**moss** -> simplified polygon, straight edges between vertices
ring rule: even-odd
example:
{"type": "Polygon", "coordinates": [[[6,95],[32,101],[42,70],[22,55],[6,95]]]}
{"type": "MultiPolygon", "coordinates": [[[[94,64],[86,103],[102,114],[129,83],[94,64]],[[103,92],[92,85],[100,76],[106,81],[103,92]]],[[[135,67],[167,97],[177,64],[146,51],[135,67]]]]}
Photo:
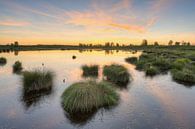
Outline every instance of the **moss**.
{"type": "Polygon", "coordinates": [[[127,69],[123,66],[122,65],[112,64],[113,65],[105,66],[104,65],[103,72],[104,75],[107,79],[108,80],[116,84],[123,85],[123,84],[127,84],[129,82],[130,74],[129,74],[127,69]]]}
{"type": "Polygon", "coordinates": [[[94,109],[98,109],[102,107],[108,106],[112,106],[118,103],[119,97],[117,93],[114,90],[111,83],[106,82],[102,82],[98,83],[94,81],[90,81],[86,82],[80,82],[72,84],[72,85],[65,90],[62,96],[62,103],[63,107],[68,113],[83,112],[90,112],[94,110],[94,109]]]}
{"type": "Polygon", "coordinates": [[[98,76],[98,72],[99,66],[97,65],[93,65],[89,66],[86,65],[82,66],[83,74],[84,77],[91,77],[89,76],[93,77],[97,77],[98,76]]]}
{"type": "Polygon", "coordinates": [[[36,70],[32,71],[27,71],[23,72],[23,80],[22,78],[23,84],[25,91],[29,92],[31,91],[35,91],[47,89],[50,89],[53,83],[53,76],[54,76],[53,72],[44,70],[43,71],[41,70],[36,70]]]}
{"type": "Polygon", "coordinates": [[[7,62],[6,58],[2,57],[0,57],[0,65],[3,65],[7,63],[7,62]]]}
{"type": "Polygon", "coordinates": [[[13,71],[14,73],[18,73],[22,71],[20,70],[24,69],[22,67],[22,63],[18,61],[16,61],[13,66],[13,71]]]}

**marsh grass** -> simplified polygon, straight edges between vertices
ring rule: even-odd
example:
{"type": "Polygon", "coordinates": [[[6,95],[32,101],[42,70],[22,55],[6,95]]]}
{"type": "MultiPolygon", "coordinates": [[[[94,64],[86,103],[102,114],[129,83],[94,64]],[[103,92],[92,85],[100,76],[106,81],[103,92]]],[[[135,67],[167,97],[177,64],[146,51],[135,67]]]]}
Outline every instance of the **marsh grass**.
{"type": "Polygon", "coordinates": [[[86,65],[82,66],[83,73],[83,77],[97,77],[98,75],[99,66],[97,65],[93,65],[89,66],[86,65]]]}
{"type": "Polygon", "coordinates": [[[107,80],[112,82],[120,86],[125,85],[129,82],[130,78],[130,74],[129,74],[127,69],[123,66],[121,65],[113,64],[111,65],[107,66],[109,65],[104,66],[103,71],[103,73],[107,80]]]}
{"type": "Polygon", "coordinates": [[[124,60],[129,63],[136,64],[138,60],[137,57],[129,57],[124,60]]]}
{"type": "Polygon", "coordinates": [[[53,84],[53,79],[54,75],[53,72],[46,70],[37,70],[39,69],[32,71],[27,71],[23,72],[23,77],[22,79],[24,88],[26,92],[35,91],[43,90],[46,89],[46,90],[51,88],[53,84]]]}
{"type": "Polygon", "coordinates": [[[155,67],[148,67],[145,71],[146,75],[149,76],[154,76],[158,74],[159,73],[159,69],[155,67]]]}
{"type": "Polygon", "coordinates": [[[0,65],[5,65],[7,63],[7,59],[3,57],[0,57],[0,65]]]}
{"type": "Polygon", "coordinates": [[[20,73],[21,72],[23,68],[22,67],[22,63],[20,61],[16,61],[13,66],[13,72],[16,73],[20,73]]]}
{"type": "Polygon", "coordinates": [[[145,50],[139,58],[139,60],[135,63],[137,71],[138,70],[145,71],[145,74],[148,76],[154,76],[158,74],[163,74],[169,72],[167,71],[171,71],[172,79],[179,83],[186,84],[195,84],[195,66],[193,61],[194,59],[193,55],[195,55],[195,52],[193,51],[187,50],[189,51],[182,50],[184,51],[172,50],[172,51],[165,49],[155,49],[151,50],[145,50]]]}
{"type": "Polygon", "coordinates": [[[175,69],[171,71],[172,75],[172,78],[176,81],[183,84],[191,85],[195,84],[195,74],[191,71],[189,69],[177,70],[175,69]]]}
{"type": "Polygon", "coordinates": [[[80,82],[72,84],[71,86],[66,89],[62,95],[62,105],[66,112],[67,111],[69,113],[82,113],[91,112],[94,110],[101,108],[101,107],[110,106],[116,105],[118,103],[119,97],[118,95],[113,88],[111,83],[103,81],[103,82],[98,83],[94,81],[89,81],[85,82],[80,82]]]}

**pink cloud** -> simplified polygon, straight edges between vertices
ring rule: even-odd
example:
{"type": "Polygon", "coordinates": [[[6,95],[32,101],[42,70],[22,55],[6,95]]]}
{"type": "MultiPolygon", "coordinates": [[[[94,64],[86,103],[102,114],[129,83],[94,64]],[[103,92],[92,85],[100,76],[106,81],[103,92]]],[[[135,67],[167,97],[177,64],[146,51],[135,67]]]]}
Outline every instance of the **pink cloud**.
{"type": "Polygon", "coordinates": [[[27,26],[31,24],[29,22],[21,21],[13,21],[7,20],[9,21],[0,21],[0,26],[18,26],[16,27],[23,26],[27,26]]]}

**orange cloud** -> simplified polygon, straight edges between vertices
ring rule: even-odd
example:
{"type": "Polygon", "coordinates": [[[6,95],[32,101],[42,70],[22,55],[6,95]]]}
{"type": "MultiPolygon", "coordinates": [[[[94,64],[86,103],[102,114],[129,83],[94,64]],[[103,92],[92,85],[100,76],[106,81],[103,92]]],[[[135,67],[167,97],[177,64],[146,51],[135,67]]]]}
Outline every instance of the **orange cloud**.
{"type": "Polygon", "coordinates": [[[19,21],[0,21],[0,26],[18,26],[16,27],[23,26],[27,26],[31,24],[29,22],[19,21]]]}

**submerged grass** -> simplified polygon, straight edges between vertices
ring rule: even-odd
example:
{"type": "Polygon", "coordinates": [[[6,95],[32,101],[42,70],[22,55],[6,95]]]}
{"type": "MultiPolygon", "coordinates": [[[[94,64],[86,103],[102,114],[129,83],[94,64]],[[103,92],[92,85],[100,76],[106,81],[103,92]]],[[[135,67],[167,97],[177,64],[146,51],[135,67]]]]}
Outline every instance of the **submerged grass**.
{"type": "Polygon", "coordinates": [[[90,112],[96,109],[106,106],[112,106],[117,104],[119,99],[119,97],[118,95],[113,88],[111,83],[103,81],[103,82],[98,83],[94,81],[88,81],[86,82],[80,82],[72,84],[72,85],[65,90],[62,96],[62,103],[63,107],[66,111],[70,113],[81,112],[90,112]]]}
{"type": "Polygon", "coordinates": [[[53,79],[54,75],[53,72],[45,70],[35,70],[33,71],[27,71],[23,72],[23,84],[25,91],[29,92],[31,91],[35,91],[47,89],[50,89],[53,83],[53,79]]]}
{"type": "Polygon", "coordinates": [[[129,74],[127,69],[123,66],[121,65],[113,64],[108,66],[106,66],[108,65],[104,66],[103,71],[104,76],[108,79],[107,80],[119,85],[127,84],[129,82],[130,74],[129,74]]]}
{"type": "Polygon", "coordinates": [[[20,73],[21,72],[23,68],[22,67],[22,63],[20,61],[16,61],[13,66],[13,72],[16,73],[20,73]]]}
{"type": "Polygon", "coordinates": [[[91,77],[89,76],[93,77],[97,77],[98,76],[98,72],[99,66],[97,65],[93,65],[89,66],[86,65],[82,66],[83,74],[84,77],[91,77]]]}

